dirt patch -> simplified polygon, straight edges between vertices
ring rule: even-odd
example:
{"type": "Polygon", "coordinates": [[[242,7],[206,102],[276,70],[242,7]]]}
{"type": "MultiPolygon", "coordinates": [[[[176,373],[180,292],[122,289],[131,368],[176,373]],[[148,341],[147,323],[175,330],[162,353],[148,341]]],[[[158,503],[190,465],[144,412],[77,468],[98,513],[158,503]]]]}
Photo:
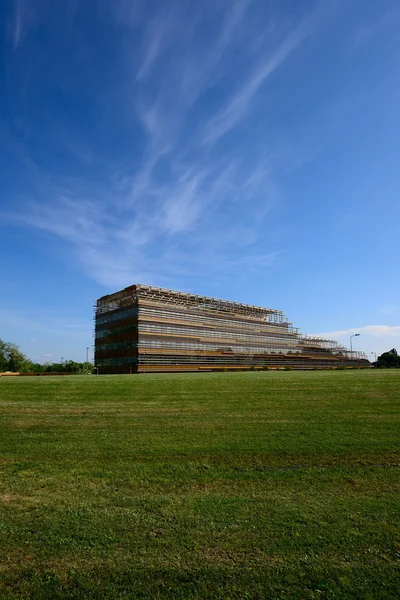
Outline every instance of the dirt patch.
{"type": "Polygon", "coordinates": [[[0,503],[8,505],[8,504],[12,504],[19,503],[23,500],[23,496],[13,493],[0,493],[0,503]]]}

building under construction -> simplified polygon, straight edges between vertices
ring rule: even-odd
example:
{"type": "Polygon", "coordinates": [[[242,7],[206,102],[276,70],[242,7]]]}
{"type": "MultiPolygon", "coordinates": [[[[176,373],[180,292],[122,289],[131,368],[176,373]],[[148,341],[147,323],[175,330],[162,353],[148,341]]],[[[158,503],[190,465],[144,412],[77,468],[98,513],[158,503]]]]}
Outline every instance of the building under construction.
{"type": "Polygon", "coordinates": [[[98,373],[133,373],[259,369],[266,368],[321,369],[344,365],[364,367],[370,365],[364,353],[350,351],[333,341],[302,335],[286,318],[282,311],[138,284],[101,298],[95,302],[95,364],[98,373]]]}

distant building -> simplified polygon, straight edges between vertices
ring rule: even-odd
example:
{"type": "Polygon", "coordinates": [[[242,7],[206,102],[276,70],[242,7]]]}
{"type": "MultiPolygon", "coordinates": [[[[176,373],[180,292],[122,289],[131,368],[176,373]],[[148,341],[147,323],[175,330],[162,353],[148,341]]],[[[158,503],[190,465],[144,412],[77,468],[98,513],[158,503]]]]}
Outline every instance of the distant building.
{"type": "Polygon", "coordinates": [[[99,373],[127,373],[230,370],[291,367],[295,369],[320,369],[344,365],[370,366],[364,353],[351,352],[334,341],[302,335],[285,317],[282,311],[138,284],[98,299],[95,305],[95,364],[99,373]]]}

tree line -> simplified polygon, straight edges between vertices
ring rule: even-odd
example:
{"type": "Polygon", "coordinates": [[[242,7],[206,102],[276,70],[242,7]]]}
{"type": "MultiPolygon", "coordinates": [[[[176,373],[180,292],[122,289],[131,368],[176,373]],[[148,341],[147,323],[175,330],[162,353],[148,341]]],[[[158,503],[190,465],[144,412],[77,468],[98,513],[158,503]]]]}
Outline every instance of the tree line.
{"type": "Polygon", "coordinates": [[[0,339],[0,372],[12,372],[35,373],[54,372],[65,373],[65,372],[77,374],[88,374],[93,372],[93,365],[89,362],[85,362],[79,363],[75,361],[71,360],[62,361],[58,363],[49,361],[44,364],[32,361],[21,352],[16,344],[4,341],[0,339]]]}

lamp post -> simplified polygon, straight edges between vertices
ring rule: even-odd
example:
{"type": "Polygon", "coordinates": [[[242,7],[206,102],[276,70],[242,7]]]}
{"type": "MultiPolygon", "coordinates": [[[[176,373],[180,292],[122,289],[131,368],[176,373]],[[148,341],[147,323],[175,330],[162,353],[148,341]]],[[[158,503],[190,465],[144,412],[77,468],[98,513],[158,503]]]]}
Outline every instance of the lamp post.
{"type": "Polygon", "coordinates": [[[353,351],[352,346],[352,338],[354,337],[361,336],[359,335],[361,334],[357,333],[350,336],[350,346],[351,352],[353,351]]]}
{"type": "Polygon", "coordinates": [[[88,357],[89,347],[86,347],[86,363],[88,363],[88,357]]]}

